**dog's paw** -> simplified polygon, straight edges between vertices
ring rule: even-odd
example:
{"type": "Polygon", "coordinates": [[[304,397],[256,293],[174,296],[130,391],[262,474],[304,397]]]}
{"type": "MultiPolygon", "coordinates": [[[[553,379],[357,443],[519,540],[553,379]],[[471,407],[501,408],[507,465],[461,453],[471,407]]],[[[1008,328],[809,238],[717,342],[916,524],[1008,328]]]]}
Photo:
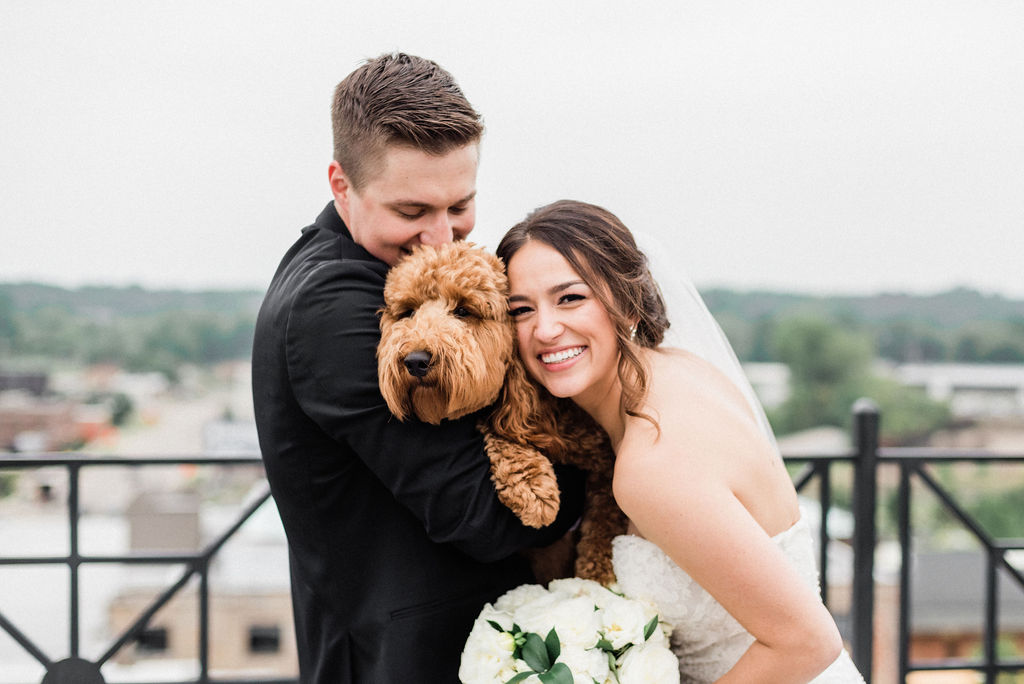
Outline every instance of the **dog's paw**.
{"type": "Polygon", "coordinates": [[[538,528],[551,524],[556,519],[560,504],[560,493],[552,464],[539,451],[502,440],[490,439],[486,445],[491,462],[492,478],[500,501],[516,514],[525,525],[538,528]]]}
{"type": "Polygon", "coordinates": [[[542,475],[524,479],[529,482],[521,489],[525,491],[511,491],[507,487],[503,495],[499,491],[499,496],[507,506],[514,511],[525,525],[536,528],[544,527],[554,522],[558,514],[560,503],[560,494],[553,472],[550,477],[542,475]]]}

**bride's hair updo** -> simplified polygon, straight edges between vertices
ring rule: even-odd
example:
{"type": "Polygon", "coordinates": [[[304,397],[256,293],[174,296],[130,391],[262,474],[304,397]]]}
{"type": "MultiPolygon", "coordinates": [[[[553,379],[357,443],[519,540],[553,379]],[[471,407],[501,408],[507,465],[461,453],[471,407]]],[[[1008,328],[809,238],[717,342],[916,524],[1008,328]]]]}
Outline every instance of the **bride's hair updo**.
{"type": "Polygon", "coordinates": [[[618,372],[623,392],[623,405],[628,415],[637,415],[636,410],[646,394],[648,386],[647,373],[636,352],[635,346],[653,348],[660,344],[669,325],[662,295],[648,268],[647,258],[638,248],[631,232],[614,214],[598,206],[578,201],[561,200],[537,209],[507,232],[497,248],[497,254],[507,266],[511,258],[530,240],[538,240],[559,252],[594,292],[612,320],[620,354],[618,372]]]}

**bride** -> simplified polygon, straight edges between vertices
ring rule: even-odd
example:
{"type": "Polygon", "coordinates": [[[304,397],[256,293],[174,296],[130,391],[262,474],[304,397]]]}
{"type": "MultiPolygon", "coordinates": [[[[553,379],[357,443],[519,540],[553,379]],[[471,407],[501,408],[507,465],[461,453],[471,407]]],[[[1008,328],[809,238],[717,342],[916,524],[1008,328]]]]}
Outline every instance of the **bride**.
{"type": "MultiPolygon", "coordinates": [[[[695,346],[702,354],[662,345],[669,323],[663,298],[631,233],[615,216],[598,206],[563,200],[536,210],[504,236],[496,252],[506,263],[510,286],[509,307],[515,323],[520,354],[530,374],[555,397],[568,398],[588,412],[610,436],[616,455],[613,488],[616,500],[630,520],[629,534],[614,541],[614,565],[619,585],[627,595],[650,599],[673,628],[672,642],[683,682],[850,683],[863,681],[842,646],[837,626],[819,598],[811,535],[799,512],[797,497],[764,417],[726,341],[695,346]],[[726,361],[707,358],[724,352],[726,361]]],[[[693,289],[691,311],[675,326],[704,336],[720,332],[693,289]]]]}

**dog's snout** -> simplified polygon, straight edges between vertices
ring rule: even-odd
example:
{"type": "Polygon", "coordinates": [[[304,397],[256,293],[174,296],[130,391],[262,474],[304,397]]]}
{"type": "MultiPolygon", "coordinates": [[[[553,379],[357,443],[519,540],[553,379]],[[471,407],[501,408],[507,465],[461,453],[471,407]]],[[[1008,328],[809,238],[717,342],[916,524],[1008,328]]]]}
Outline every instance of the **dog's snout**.
{"type": "Polygon", "coordinates": [[[431,358],[431,354],[423,350],[418,350],[409,353],[404,359],[404,364],[409,372],[412,376],[421,378],[425,376],[429,369],[431,358]]]}

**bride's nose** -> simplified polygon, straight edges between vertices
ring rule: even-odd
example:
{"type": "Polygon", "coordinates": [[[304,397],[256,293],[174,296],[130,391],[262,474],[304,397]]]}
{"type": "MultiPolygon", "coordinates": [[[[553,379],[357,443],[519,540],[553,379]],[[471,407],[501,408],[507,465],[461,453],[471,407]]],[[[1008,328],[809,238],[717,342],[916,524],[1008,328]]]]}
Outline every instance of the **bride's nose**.
{"type": "Polygon", "coordinates": [[[555,340],[564,331],[564,327],[556,311],[542,307],[537,310],[535,318],[534,335],[537,340],[545,342],[555,340]]]}

